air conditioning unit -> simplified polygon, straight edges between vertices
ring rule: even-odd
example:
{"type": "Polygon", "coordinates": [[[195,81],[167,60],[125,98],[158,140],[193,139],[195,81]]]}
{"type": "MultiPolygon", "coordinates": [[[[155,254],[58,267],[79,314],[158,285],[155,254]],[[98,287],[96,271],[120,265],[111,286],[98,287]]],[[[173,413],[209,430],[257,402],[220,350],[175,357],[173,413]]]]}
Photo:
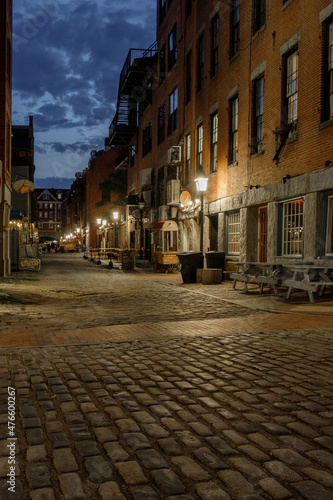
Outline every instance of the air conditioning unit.
{"type": "Polygon", "coordinates": [[[169,217],[169,207],[165,205],[161,205],[158,209],[158,220],[160,221],[167,220],[169,217]]]}
{"type": "Polygon", "coordinates": [[[151,207],[151,200],[152,190],[148,190],[146,191],[142,191],[143,195],[146,205],[146,207],[151,207]]]}
{"type": "Polygon", "coordinates": [[[151,184],[151,168],[149,168],[140,171],[140,184],[141,188],[146,186],[150,186],[151,184]]]}
{"type": "Polygon", "coordinates": [[[152,224],[156,222],[157,220],[157,211],[158,213],[157,209],[152,209],[151,211],[150,209],[149,216],[149,223],[152,224]]]}
{"type": "Polygon", "coordinates": [[[170,205],[179,205],[180,203],[180,180],[172,180],[167,183],[167,204],[170,205]]]}
{"type": "Polygon", "coordinates": [[[168,151],[168,163],[177,163],[181,162],[181,147],[179,146],[172,146],[168,151]]]}

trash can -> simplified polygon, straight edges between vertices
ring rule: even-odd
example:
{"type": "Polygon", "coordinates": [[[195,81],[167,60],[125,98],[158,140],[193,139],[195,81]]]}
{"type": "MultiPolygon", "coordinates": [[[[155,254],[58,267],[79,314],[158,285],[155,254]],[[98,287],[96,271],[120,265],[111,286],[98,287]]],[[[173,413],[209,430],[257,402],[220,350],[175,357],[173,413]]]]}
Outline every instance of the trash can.
{"type": "Polygon", "coordinates": [[[183,253],[177,254],[181,265],[181,272],[182,278],[184,283],[196,283],[196,270],[199,268],[203,268],[203,252],[185,252],[183,253]]]}
{"type": "Polygon", "coordinates": [[[207,268],[223,269],[222,270],[222,282],[224,279],[223,272],[225,269],[225,252],[215,251],[208,251],[210,252],[206,252],[205,257],[206,255],[206,260],[207,268]]]}

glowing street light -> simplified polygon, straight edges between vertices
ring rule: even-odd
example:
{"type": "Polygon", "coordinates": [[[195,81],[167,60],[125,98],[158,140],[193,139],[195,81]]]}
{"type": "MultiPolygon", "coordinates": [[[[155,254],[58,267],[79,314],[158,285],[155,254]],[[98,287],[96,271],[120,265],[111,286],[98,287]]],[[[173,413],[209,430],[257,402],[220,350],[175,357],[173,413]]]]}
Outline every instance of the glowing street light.
{"type": "Polygon", "coordinates": [[[204,223],[203,212],[203,201],[204,195],[207,189],[208,178],[206,177],[199,177],[195,179],[196,188],[198,192],[200,195],[200,200],[201,208],[200,206],[201,222],[200,245],[200,251],[203,252],[203,227],[204,223]]]}

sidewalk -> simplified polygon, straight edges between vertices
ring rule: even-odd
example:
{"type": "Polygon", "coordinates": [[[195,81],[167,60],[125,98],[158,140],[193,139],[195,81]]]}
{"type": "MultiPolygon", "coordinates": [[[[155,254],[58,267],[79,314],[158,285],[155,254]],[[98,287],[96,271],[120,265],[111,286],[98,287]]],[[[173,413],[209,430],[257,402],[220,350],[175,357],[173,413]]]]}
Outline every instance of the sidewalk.
{"type": "MultiPolygon", "coordinates": [[[[90,263],[83,264],[77,257],[69,257],[58,270],[52,257],[45,264],[43,279],[21,284],[36,294],[47,289],[48,277],[52,277],[49,293],[52,300],[64,307],[77,299],[90,307],[90,313],[105,311],[108,318],[117,318],[105,307],[111,303],[120,308],[127,293],[132,302],[130,311],[120,311],[124,318],[132,318],[132,323],[104,325],[88,328],[37,329],[14,333],[7,330],[0,334],[0,499],[9,500],[303,500],[333,500],[333,389],[333,331],[331,313],[321,315],[316,307],[331,308],[329,296],[313,305],[295,296],[289,304],[279,297],[233,291],[231,282],[218,285],[182,284],[180,275],[156,274],[141,270],[130,274],[111,273],[90,263]],[[8,491],[8,460],[15,454],[15,493],[8,491]],[[15,394],[15,427],[10,419],[8,386],[15,394]],[[150,293],[158,294],[154,304],[153,320],[148,322],[150,310],[144,311],[150,293]],[[104,298],[95,297],[93,284],[98,279],[104,298]],[[69,287],[69,268],[73,269],[70,280],[79,290],[69,287]],[[82,285],[89,282],[84,296],[82,285]],[[183,308],[190,308],[190,317],[183,308]]],[[[83,314],[84,309],[78,307],[76,315],[83,314]]]]}

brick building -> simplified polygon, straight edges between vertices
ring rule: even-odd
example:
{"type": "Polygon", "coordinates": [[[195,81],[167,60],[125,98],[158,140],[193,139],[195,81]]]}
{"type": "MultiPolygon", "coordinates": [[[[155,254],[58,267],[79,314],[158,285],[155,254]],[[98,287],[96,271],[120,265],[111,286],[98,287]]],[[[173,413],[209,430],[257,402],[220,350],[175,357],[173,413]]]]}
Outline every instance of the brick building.
{"type": "Polygon", "coordinates": [[[11,87],[12,65],[12,0],[4,0],[0,2],[0,278],[10,273],[10,223],[11,191],[11,99],[12,92],[11,87]]]}
{"type": "MultiPolygon", "coordinates": [[[[314,0],[305,4],[300,0],[204,1],[188,2],[158,0],[157,17],[157,43],[145,52],[130,51],[120,78],[117,113],[110,127],[110,144],[129,144],[128,194],[144,192],[149,212],[145,225],[147,234],[155,221],[173,217],[179,228],[180,250],[199,250],[199,207],[193,179],[203,175],[208,176],[208,186],[204,201],[204,250],[225,250],[229,262],[238,260],[257,261],[287,259],[333,259],[333,3],[328,0],[314,0]],[[181,161],[173,162],[170,147],[177,154],[181,151],[181,161]],[[120,118],[120,112],[125,110],[125,120],[120,118]]],[[[128,239],[132,222],[128,212],[128,239]]],[[[134,246],[138,246],[138,230],[134,246]]]]}
{"type": "Polygon", "coordinates": [[[63,208],[63,202],[66,196],[66,190],[51,188],[48,189],[44,188],[38,188],[35,190],[36,196],[36,208],[37,212],[36,217],[38,221],[38,235],[41,242],[44,238],[48,239],[58,240],[62,234],[63,208]]]}
{"type": "Polygon", "coordinates": [[[83,242],[86,248],[94,248],[101,247],[105,248],[118,247],[126,248],[126,231],[125,216],[126,208],[125,204],[126,192],[126,172],[123,171],[123,148],[118,146],[115,148],[97,151],[92,151],[88,167],[83,174],[85,187],[85,223],[82,228],[83,242]],[[114,218],[114,213],[118,214],[118,218],[114,218]]]}

